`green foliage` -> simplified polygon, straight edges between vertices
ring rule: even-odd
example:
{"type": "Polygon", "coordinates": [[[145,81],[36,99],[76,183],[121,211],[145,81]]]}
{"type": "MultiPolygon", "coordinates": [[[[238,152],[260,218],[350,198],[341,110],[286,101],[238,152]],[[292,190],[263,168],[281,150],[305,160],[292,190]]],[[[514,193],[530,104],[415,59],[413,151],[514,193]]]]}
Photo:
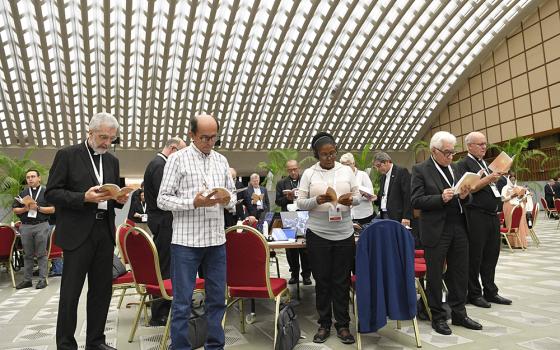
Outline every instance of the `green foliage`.
{"type": "Polygon", "coordinates": [[[501,152],[502,151],[509,155],[510,157],[514,157],[511,169],[514,172],[518,175],[526,174],[530,174],[530,169],[527,164],[531,161],[539,161],[541,167],[549,158],[545,153],[539,150],[528,150],[529,145],[533,138],[529,137],[519,137],[517,138],[511,139],[499,145],[497,144],[490,144],[487,149],[496,149],[501,152]]]}
{"type": "Polygon", "coordinates": [[[372,146],[369,142],[360,153],[354,153],[355,165],[357,169],[367,172],[368,167],[370,171],[369,175],[373,185],[374,193],[377,193],[379,190],[380,182],[380,178],[381,174],[377,171],[375,171],[372,167],[374,152],[372,152],[372,146]]]}
{"type": "MultiPolygon", "coordinates": [[[[35,169],[39,171],[41,175],[42,183],[45,184],[48,176],[48,168],[29,158],[34,149],[27,150],[22,158],[12,158],[5,154],[0,153],[0,206],[5,209],[10,208],[16,196],[26,187],[25,175],[29,169],[35,169]]],[[[2,218],[2,222],[7,217],[12,218],[10,210],[7,215],[2,218]]]]}
{"type": "MultiPolygon", "coordinates": [[[[272,150],[267,153],[268,158],[268,162],[259,162],[258,169],[267,171],[273,174],[273,189],[276,184],[282,177],[287,175],[286,168],[286,162],[293,159],[297,160],[302,171],[306,168],[315,163],[317,161],[312,157],[306,157],[300,160],[298,160],[299,155],[298,151],[294,149],[275,149],[277,150],[272,150]]],[[[265,185],[268,179],[268,178],[262,183],[265,185]]]]}
{"type": "Polygon", "coordinates": [[[430,151],[429,146],[429,142],[428,142],[424,140],[419,140],[415,142],[414,142],[412,146],[412,148],[415,154],[415,160],[417,163],[417,157],[420,153],[424,153],[428,155],[430,151]]]}

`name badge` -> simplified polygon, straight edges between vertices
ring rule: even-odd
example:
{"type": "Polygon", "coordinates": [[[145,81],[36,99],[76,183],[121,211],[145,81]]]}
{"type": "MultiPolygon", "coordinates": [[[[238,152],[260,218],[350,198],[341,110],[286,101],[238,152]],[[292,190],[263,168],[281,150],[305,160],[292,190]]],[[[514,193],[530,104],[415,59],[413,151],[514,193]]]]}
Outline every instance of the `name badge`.
{"type": "Polygon", "coordinates": [[[148,218],[148,215],[146,214],[141,214],[141,221],[143,222],[147,222],[148,218]]]}
{"type": "Polygon", "coordinates": [[[103,210],[108,210],[108,206],[107,201],[102,201],[104,202],[99,202],[98,205],[98,209],[103,210]]]}
{"type": "Polygon", "coordinates": [[[341,208],[332,208],[332,206],[329,210],[329,222],[338,222],[342,220],[342,215],[340,209],[341,208]]]}
{"type": "Polygon", "coordinates": [[[386,209],[387,207],[387,196],[383,195],[385,196],[382,196],[381,203],[381,209],[386,209]]]}
{"type": "Polygon", "coordinates": [[[491,185],[490,183],[491,190],[492,188],[493,193],[496,198],[501,198],[501,195],[496,186],[493,182],[491,185]]]}
{"type": "Polygon", "coordinates": [[[206,218],[212,219],[216,219],[219,218],[220,211],[219,210],[219,206],[217,205],[215,205],[211,207],[205,207],[205,214],[206,218]]]}
{"type": "Polygon", "coordinates": [[[27,214],[27,217],[30,218],[36,218],[37,216],[37,210],[29,210],[27,214]]]}

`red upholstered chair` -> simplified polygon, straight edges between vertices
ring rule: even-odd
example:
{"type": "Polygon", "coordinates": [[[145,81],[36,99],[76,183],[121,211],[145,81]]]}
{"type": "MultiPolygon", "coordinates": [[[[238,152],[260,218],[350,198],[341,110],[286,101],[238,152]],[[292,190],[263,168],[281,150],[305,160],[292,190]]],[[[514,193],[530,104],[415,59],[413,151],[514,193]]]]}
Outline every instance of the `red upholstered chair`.
{"type": "Polygon", "coordinates": [[[536,203],[533,206],[532,213],[531,211],[532,219],[532,225],[530,229],[529,228],[529,232],[533,241],[537,246],[537,248],[538,248],[540,244],[540,240],[537,235],[535,230],[537,219],[537,218],[539,211],[539,205],[540,204],[536,203]]]}
{"type": "MultiPolygon", "coordinates": [[[[114,294],[117,290],[121,291],[119,302],[117,308],[121,307],[123,300],[126,295],[134,295],[137,293],[130,294],[126,294],[126,291],[130,288],[134,288],[134,280],[132,272],[128,271],[127,273],[112,280],[112,294],[114,294]]],[[[116,242],[120,258],[123,264],[126,266],[128,265],[128,259],[125,252],[124,247],[124,240],[126,233],[132,229],[132,226],[125,223],[118,226],[117,230],[117,237],[116,242]]]]}
{"type": "Polygon", "coordinates": [[[126,224],[133,227],[137,225],[136,224],[133,220],[127,218],[125,222],[125,224],[126,224]]]}
{"type": "Polygon", "coordinates": [[[13,256],[13,252],[16,239],[16,231],[11,226],[2,224],[0,227],[0,264],[5,266],[10,275],[12,280],[12,284],[14,288],[16,287],[13,269],[12,262],[13,256]]]}
{"type": "Polygon", "coordinates": [[[544,210],[546,214],[549,219],[553,219],[552,218],[551,214],[556,213],[557,213],[557,209],[555,208],[549,208],[548,204],[543,196],[542,198],[541,196],[540,200],[544,210]]]}
{"type": "MultiPolygon", "coordinates": [[[[135,227],[128,230],[125,236],[124,246],[134,278],[135,284],[137,291],[141,296],[141,304],[137,311],[134,323],[128,341],[132,342],[135,333],[137,328],[141,312],[150,301],[146,300],[148,296],[169,300],[173,300],[173,292],[171,279],[162,279],[159,262],[158,254],[154,243],[148,234],[144,230],[135,227]]],[[[169,334],[170,323],[171,319],[171,310],[170,310],[162,339],[160,343],[159,349],[167,349],[166,345],[169,334]]],[[[203,290],[204,286],[204,280],[197,278],[196,282],[195,291],[203,290]]]]}
{"type": "MultiPolygon", "coordinates": [[[[269,261],[270,255],[268,244],[260,232],[250,226],[236,225],[225,230],[226,242],[228,308],[240,300],[241,324],[241,332],[245,333],[245,320],[243,299],[261,298],[266,299],[274,299],[276,303],[274,318],[274,347],[276,342],[277,330],[277,321],[281,299],[284,294],[289,298],[289,291],[286,280],[281,278],[271,278],[269,261]],[[237,232],[238,228],[242,231],[237,232]]],[[[226,313],[223,321],[225,325],[226,313]]]]}
{"type": "MultiPolygon", "coordinates": [[[[500,228],[501,235],[505,238],[509,248],[510,248],[511,252],[514,252],[508,239],[508,236],[515,236],[520,243],[521,240],[518,232],[522,217],[524,214],[523,208],[519,205],[516,206],[514,206],[509,214],[509,220],[506,220],[506,224],[508,224],[508,226],[504,228],[500,228]]],[[[526,249],[523,246],[522,249],[526,249]]]]}
{"type": "MultiPolygon", "coordinates": [[[[47,271],[50,271],[52,264],[52,260],[62,258],[63,256],[63,252],[62,248],[61,248],[55,244],[55,229],[53,229],[50,235],[49,239],[49,243],[47,248],[48,266],[47,271]]],[[[47,275],[47,285],[48,283],[48,273],[47,275]]]]}
{"type": "Polygon", "coordinates": [[[503,212],[498,212],[497,214],[498,216],[500,227],[503,227],[505,222],[505,217],[503,212]]]}

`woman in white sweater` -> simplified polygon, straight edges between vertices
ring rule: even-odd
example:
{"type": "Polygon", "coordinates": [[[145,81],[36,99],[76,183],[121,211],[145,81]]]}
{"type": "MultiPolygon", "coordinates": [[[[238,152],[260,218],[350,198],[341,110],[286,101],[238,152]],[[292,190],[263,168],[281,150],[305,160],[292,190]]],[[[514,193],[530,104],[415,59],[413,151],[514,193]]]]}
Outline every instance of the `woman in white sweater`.
{"type": "Polygon", "coordinates": [[[350,273],[354,257],[353,253],[355,244],[350,210],[350,206],[359,204],[360,196],[356,179],[351,168],[336,162],[337,151],[334,138],[329,133],[319,132],[312,140],[312,147],[315,157],[320,161],[308,169],[303,174],[300,183],[297,204],[299,209],[309,211],[309,218],[307,222],[306,242],[313,275],[316,282],[316,306],[319,316],[319,328],[312,341],[322,343],[326,341],[330,334],[333,312],[338,336],[344,344],[354,344],[354,338],[349,330],[349,303],[350,273]]]}

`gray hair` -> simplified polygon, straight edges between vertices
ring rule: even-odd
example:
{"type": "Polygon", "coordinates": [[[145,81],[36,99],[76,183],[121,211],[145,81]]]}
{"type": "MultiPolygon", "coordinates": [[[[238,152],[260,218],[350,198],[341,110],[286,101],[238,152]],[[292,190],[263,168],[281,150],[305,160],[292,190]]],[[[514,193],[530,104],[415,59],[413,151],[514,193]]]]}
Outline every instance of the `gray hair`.
{"type": "Polygon", "coordinates": [[[165,143],[165,147],[170,147],[175,145],[179,145],[183,140],[178,136],[176,136],[171,138],[165,143]]]}
{"type": "Polygon", "coordinates": [[[104,112],[99,112],[101,113],[97,113],[92,116],[89,122],[89,131],[98,130],[104,125],[109,126],[109,128],[114,129],[119,129],[119,124],[116,118],[112,115],[108,113],[104,112]]]}
{"type": "Polygon", "coordinates": [[[340,161],[341,163],[348,162],[352,164],[355,164],[355,160],[353,154],[351,153],[345,153],[340,157],[340,161]]]}
{"type": "Polygon", "coordinates": [[[452,134],[446,131],[437,131],[432,137],[430,141],[430,149],[436,148],[441,149],[444,141],[452,144],[454,147],[456,143],[456,137],[452,134]]]}
{"type": "Polygon", "coordinates": [[[484,136],[484,134],[480,132],[476,131],[472,132],[470,132],[470,133],[466,135],[465,140],[465,144],[468,145],[472,143],[474,141],[472,140],[474,136],[480,136],[480,135],[484,136]]]}
{"type": "Polygon", "coordinates": [[[383,163],[388,161],[392,161],[391,157],[386,153],[381,151],[379,152],[378,152],[374,155],[373,162],[381,162],[383,163]]]}
{"type": "Polygon", "coordinates": [[[256,178],[255,177],[260,179],[260,176],[256,173],[254,173],[250,175],[250,179],[256,178]]]}

